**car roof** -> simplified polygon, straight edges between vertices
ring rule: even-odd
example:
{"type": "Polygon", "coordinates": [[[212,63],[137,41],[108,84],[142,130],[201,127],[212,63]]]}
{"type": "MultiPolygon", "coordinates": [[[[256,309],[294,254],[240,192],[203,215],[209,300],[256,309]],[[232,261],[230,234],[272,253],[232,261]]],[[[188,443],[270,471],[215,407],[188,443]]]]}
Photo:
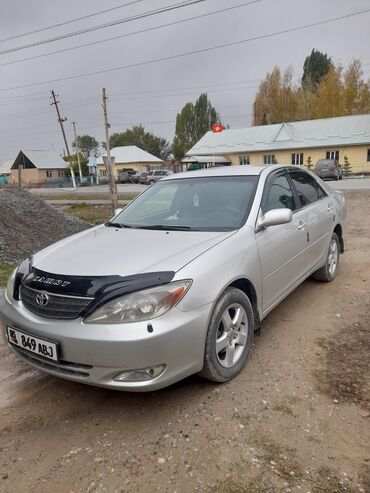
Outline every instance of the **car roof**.
{"type": "Polygon", "coordinates": [[[263,166],[247,165],[233,165],[229,166],[215,167],[199,170],[177,173],[164,177],[161,181],[177,179],[188,178],[195,178],[229,176],[259,176],[263,171],[267,169],[272,170],[285,168],[289,167],[292,168],[292,166],[286,165],[267,165],[263,166]]]}

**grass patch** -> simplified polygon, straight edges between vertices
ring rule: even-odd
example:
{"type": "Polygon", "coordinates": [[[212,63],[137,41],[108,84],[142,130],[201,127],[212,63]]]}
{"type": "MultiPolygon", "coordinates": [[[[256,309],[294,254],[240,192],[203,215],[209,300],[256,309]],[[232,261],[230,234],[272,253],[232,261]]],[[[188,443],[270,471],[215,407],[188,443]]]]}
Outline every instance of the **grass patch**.
{"type": "Polygon", "coordinates": [[[0,265],[0,286],[2,287],[6,286],[8,279],[16,266],[16,264],[4,264],[0,265]]]}
{"type": "Polygon", "coordinates": [[[101,224],[105,222],[113,216],[112,211],[110,206],[106,205],[92,205],[88,204],[81,202],[83,203],[77,204],[65,205],[58,207],[61,211],[68,215],[77,217],[91,224],[101,224]]]}
{"type": "MultiPolygon", "coordinates": [[[[34,195],[42,200],[51,200],[49,201],[58,200],[79,200],[83,201],[92,200],[110,200],[110,197],[108,193],[97,193],[91,194],[85,193],[87,194],[75,193],[69,193],[57,192],[59,193],[48,194],[44,194],[40,193],[34,194],[34,195]]],[[[129,194],[126,193],[122,194],[118,194],[118,200],[132,200],[139,194],[129,194]]]]}

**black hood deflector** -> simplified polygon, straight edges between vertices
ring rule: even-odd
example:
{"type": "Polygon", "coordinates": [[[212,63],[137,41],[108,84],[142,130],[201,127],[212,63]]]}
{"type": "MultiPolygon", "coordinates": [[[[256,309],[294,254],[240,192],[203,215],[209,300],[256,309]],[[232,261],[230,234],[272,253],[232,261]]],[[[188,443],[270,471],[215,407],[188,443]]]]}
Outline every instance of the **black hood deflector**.
{"type": "Polygon", "coordinates": [[[22,284],[30,288],[44,291],[55,294],[73,296],[94,298],[88,308],[85,314],[90,313],[109,301],[120,296],[144,289],[170,283],[176,273],[171,271],[143,273],[124,277],[116,275],[106,276],[76,276],[53,274],[42,271],[32,266],[28,273],[23,277],[22,284]]]}

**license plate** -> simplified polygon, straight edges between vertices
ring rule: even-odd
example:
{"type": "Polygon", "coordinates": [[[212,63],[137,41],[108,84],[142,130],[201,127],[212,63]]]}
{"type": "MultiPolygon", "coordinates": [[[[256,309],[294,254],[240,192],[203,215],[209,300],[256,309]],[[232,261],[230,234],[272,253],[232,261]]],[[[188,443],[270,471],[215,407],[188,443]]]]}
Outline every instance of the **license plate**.
{"type": "Polygon", "coordinates": [[[52,342],[43,340],[20,331],[11,327],[7,327],[7,336],[9,343],[20,348],[33,353],[41,357],[56,361],[58,361],[58,348],[57,344],[52,342]]]}

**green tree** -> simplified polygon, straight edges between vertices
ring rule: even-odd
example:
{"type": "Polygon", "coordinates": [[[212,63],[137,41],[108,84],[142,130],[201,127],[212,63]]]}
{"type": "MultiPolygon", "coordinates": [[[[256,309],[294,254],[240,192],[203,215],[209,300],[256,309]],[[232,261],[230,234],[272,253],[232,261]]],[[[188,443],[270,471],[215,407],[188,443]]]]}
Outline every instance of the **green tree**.
{"type": "Polygon", "coordinates": [[[171,146],[164,138],[158,137],[151,133],[146,131],[142,125],[138,125],[119,133],[114,133],[110,138],[110,144],[111,148],[122,146],[127,146],[134,145],[147,152],[163,160],[169,160],[171,153],[171,146]]]}
{"type": "Polygon", "coordinates": [[[194,104],[190,102],[183,107],[180,113],[177,114],[176,121],[176,129],[173,144],[173,151],[175,159],[181,159],[191,147],[202,138],[204,134],[212,128],[212,125],[221,123],[220,117],[216,110],[212,105],[208,98],[207,94],[203,92],[194,104]]]}
{"type": "Polygon", "coordinates": [[[310,170],[313,166],[311,156],[308,156],[306,163],[306,167],[310,170]]]}
{"type": "Polygon", "coordinates": [[[343,173],[346,176],[350,175],[352,173],[352,169],[348,158],[345,154],[344,158],[343,173]]]}
{"type": "Polygon", "coordinates": [[[323,53],[317,50],[313,49],[310,55],[306,57],[303,68],[303,74],[301,82],[303,89],[310,91],[315,91],[318,85],[328,72],[332,64],[331,58],[325,53],[323,53]]]}
{"type": "Polygon", "coordinates": [[[93,137],[89,135],[80,135],[72,144],[75,150],[77,147],[84,157],[87,162],[90,156],[94,156],[97,157],[98,153],[99,145],[98,141],[93,137]]]}
{"type": "MultiPolygon", "coordinates": [[[[88,161],[84,155],[80,152],[80,160],[82,175],[86,177],[89,173],[88,172],[88,168],[87,163],[88,161]]],[[[71,155],[71,161],[75,176],[79,176],[78,162],[77,157],[77,153],[75,153],[71,155]]],[[[66,156],[65,155],[64,159],[67,163],[68,161],[68,157],[66,156]]]]}

